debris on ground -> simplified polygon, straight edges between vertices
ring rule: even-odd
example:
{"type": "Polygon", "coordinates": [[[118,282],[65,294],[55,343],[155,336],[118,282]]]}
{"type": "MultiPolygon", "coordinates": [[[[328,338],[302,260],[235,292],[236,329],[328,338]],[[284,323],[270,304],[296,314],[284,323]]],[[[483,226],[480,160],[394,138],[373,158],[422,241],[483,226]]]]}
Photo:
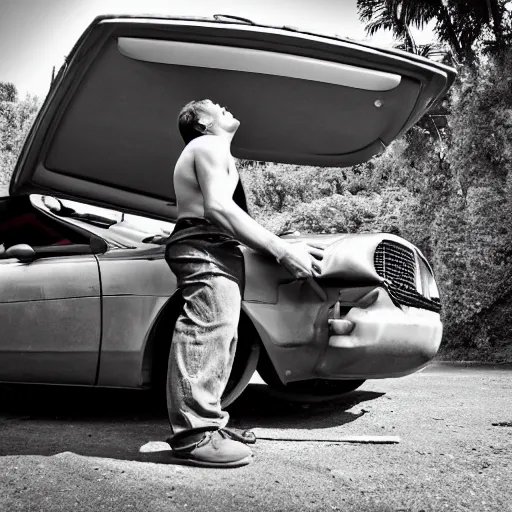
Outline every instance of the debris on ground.
{"type": "Polygon", "coordinates": [[[256,436],[258,440],[293,441],[307,442],[350,443],[379,444],[396,444],[400,442],[400,436],[377,436],[373,435],[347,436],[335,436],[323,437],[320,439],[315,437],[287,432],[274,432],[269,429],[257,428],[250,429],[256,436]]]}

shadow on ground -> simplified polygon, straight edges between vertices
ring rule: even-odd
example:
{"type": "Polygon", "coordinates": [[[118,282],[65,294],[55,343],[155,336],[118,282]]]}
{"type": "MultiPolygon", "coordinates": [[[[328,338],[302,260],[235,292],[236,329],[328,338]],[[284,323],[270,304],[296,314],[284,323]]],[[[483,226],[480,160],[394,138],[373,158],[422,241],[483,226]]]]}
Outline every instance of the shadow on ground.
{"type": "MultiPolygon", "coordinates": [[[[37,386],[4,386],[0,387],[0,456],[13,455],[42,455],[49,456],[64,452],[71,452],[86,456],[157,462],[168,462],[167,445],[160,443],[170,434],[164,403],[149,392],[137,391],[37,386]],[[146,448],[151,444],[157,447],[146,448]]],[[[384,393],[360,390],[352,392],[326,403],[298,404],[272,394],[266,385],[252,383],[241,397],[228,408],[231,416],[230,426],[248,428],[258,427],[286,429],[290,428],[321,429],[343,425],[357,420],[364,412],[354,412],[348,411],[361,403],[381,397],[384,393]]]]}

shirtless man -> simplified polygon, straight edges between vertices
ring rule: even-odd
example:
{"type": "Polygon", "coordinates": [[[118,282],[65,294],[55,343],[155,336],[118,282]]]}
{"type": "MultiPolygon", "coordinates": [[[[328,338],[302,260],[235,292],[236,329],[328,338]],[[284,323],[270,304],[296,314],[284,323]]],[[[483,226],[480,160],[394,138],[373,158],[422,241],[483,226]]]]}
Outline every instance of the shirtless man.
{"type": "Polygon", "coordinates": [[[240,243],[273,256],[298,280],[320,276],[323,250],[304,243],[289,243],[262,227],[234,202],[233,196],[239,177],[231,151],[231,142],[240,124],[226,109],[209,100],[189,102],[181,111],[178,120],[179,129],[186,145],[175,167],[174,181],[178,210],[178,221],[166,247],[166,260],[175,275],[184,300],[184,306],[175,326],[169,361],[171,384],[167,392],[169,416],[172,434],[168,441],[177,457],[189,464],[213,467],[234,467],[248,464],[252,458],[251,450],[244,444],[233,439],[225,428],[229,418],[228,413],[221,410],[220,402],[232,367],[236,345],[244,276],[243,257],[239,247],[240,243]]]}

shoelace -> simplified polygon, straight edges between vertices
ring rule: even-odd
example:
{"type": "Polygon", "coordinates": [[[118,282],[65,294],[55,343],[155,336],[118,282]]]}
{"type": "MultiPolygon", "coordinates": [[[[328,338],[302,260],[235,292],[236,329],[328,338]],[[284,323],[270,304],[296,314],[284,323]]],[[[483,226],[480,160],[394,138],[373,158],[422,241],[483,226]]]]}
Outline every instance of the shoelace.
{"type": "MultiPolygon", "coordinates": [[[[203,446],[211,442],[215,442],[215,437],[212,441],[212,437],[216,434],[225,439],[230,439],[241,442],[245,444],[254,444],[256,441],[256,436],[251,431],[235,429],[224,427],[224,428],[212,431],[207,431],[202,439],[196,443],[183,449],[178,449],[174,448],[175,451],[191,451],[196,448],[203,446]]],[[[171,444],[170,438],[166,441],[171,444]]]]}
{"type": "Polygon", "coordinates": [[[254,444],[256,441],[256,437],[254,433],[248,430],[236,429],[224,427],[223,429],[220,429],[222,432],[232,439],[246,444],[254,444]]]}

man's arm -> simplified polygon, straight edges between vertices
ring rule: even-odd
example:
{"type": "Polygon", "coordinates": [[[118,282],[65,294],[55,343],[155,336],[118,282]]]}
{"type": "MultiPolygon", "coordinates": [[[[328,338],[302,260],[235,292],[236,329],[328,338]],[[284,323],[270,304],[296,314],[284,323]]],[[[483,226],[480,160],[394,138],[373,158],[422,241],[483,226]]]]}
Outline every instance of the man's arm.
{"type": "Polygon", "coordinates": [[[224,227],[233,233],[242,242],[251,248],[269,253],[273,256],[297,278],[316,277],[320,276],[320,267],[317,261],[323,257],[323,250],[304,243],[300,244],[291,244],[275,235],[261,226],[234,202],[225,186],[228,176],[229,154],[227,148],[214,137],[205,136],[194,150],[195,156],[195,168],[198,181],[203,196],[205,217],[211,221],[224,227]]]}

